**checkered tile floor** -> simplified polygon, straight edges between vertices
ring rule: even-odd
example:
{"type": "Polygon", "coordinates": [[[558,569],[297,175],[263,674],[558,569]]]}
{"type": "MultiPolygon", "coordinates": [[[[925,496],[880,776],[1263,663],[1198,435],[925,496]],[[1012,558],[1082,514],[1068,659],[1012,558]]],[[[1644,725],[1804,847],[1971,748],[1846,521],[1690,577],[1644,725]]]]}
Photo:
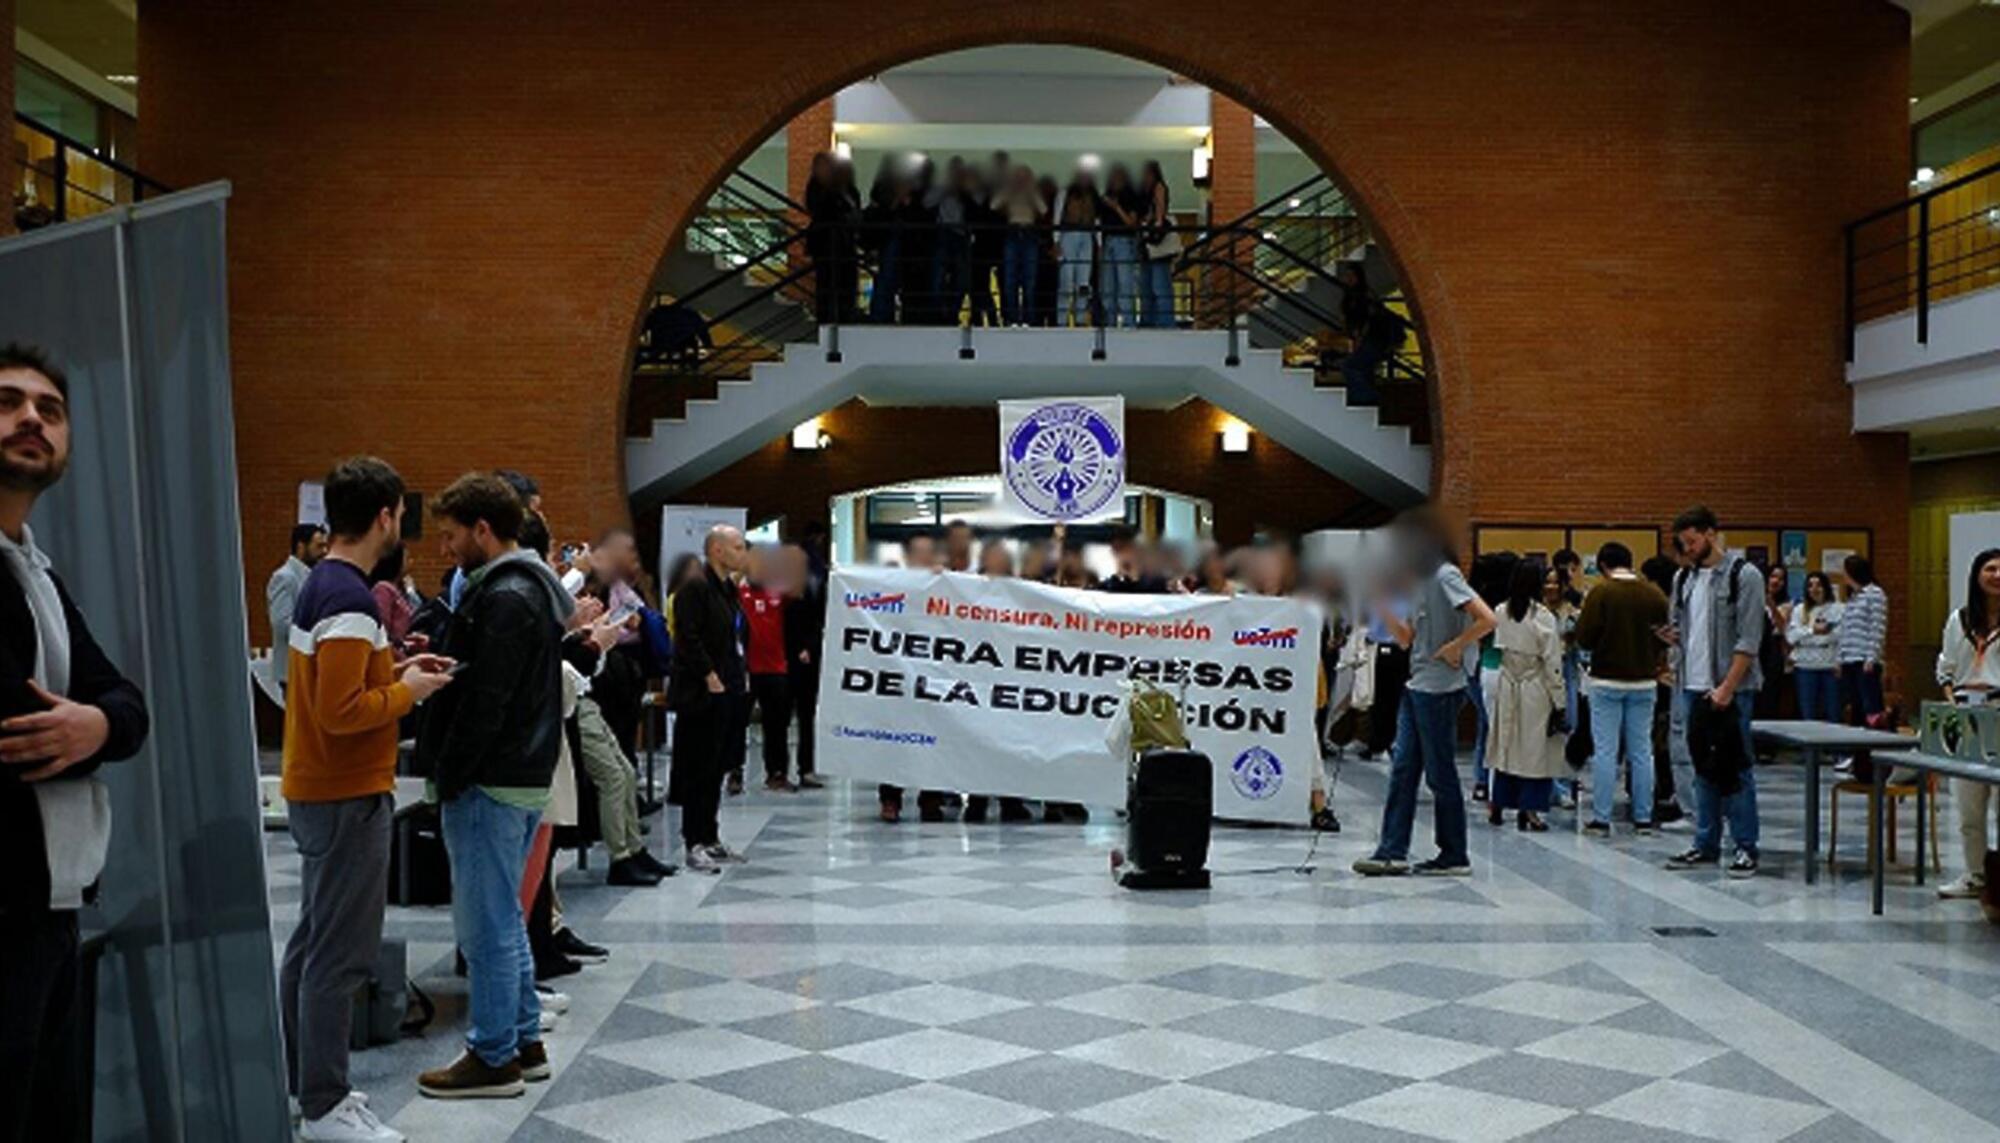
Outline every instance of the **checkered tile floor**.
{"type": "MultiPolygon", "coordinates": [[[[390,932],[408,937],[423,984],[440,995],[441,1023],[423,1038],[357,1055],[354,1077],[390,1121],[419,1140],[605,1141],[1169,1141],[1304,1140],[1779,1141],[2000,1139],[2000,941],[1965,902],[1940,902],[1896,872],[1889,917],[1868,917],[1865,877],[1846,868],[1808,888],[1799,877],[1797,772],[1764,772],[1766,876],[1750,882],[1663,872],[1658,863],[1688,838],[1583,840],[1564,813],[1546,836],[1474,825],[1474,878],[1361,881],[1346,869],[1374,840],[1382,767],[1349,764],[1336,793],[1347,833],[1218,829],[1210,892],[1134,895],[1112,885],[1108,858],[1122,831],[1107,811],[1089,826],[881,825],[866,791],[732,799],[723,832],[751,858],[719,878],[677,877],[656,890],[605,889],[601,860],[559,878],[566,914],[579,932],[614,949],[611,961],[561,982],[576,1004],[549,1040],[557,1076],[522,1100],[472,1106],[414,1098],[413,1073],[455,1052],[464,986],[449,976],[449,918],[442,910],[392,910],[390,932]],[[1661,926],[1710,934],[1662,938],[1661,926]]],[[[287,843],[272,845],[282,916],[287,843]]],[[[1841,831],[1859,861],[1859,818],[1841,831]]]]}

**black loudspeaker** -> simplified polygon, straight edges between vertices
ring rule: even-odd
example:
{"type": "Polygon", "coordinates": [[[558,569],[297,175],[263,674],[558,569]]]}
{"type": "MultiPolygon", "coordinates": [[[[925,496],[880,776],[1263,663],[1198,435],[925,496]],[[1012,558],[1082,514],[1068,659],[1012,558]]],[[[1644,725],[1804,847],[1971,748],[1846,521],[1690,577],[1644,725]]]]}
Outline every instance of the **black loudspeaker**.
{"type": "Polygon", "coordinates": [[[1125,856],[1126,866],[1119,878],[1120,885],[1132,889],[1175,888],[1208,888],[1211,876],[1205,867],[1213,808],[1212,765],[1206,754],[1186,749],[1154,749],[1141,754],[1128,779],[1128,835],[1125,856]]]}

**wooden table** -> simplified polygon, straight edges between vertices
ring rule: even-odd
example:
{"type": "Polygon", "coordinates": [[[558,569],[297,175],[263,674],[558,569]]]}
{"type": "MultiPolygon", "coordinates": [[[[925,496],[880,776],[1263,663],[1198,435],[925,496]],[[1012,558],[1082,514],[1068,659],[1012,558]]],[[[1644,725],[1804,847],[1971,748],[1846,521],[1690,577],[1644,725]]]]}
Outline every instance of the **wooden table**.
{"type": "MultiPolygon", "coordinates": [[[[1816,882],[1820,834],[1819,811],[1819,784],[1823,752],[1867,752],[1877,750],[1906,750],[1915,742],[1912,738],[1894,733],[1813,720],[1757,720],[1751,724],[1754,738],[1803,751],[1806,765],[1805,798],[1805,878],[1808,883],[1816,882]]],[[[1878,890],[1877,913],[1881,909],[1878,890]]],[[[1876,813],[1879,818],[1880,803],[1878,799],[1876,813]]]]}

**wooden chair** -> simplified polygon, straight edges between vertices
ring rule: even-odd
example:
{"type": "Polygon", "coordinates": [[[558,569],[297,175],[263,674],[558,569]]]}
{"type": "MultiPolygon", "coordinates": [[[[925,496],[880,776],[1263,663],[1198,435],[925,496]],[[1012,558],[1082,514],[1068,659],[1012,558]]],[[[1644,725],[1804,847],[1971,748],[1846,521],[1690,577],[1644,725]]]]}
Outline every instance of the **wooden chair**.
{"type": "MultiPolygon", "coordinates": [[[[1939,837],[1938,810],[1940,784],[1935,773],[1923,773],[1910,782],[1896,782],[1893,775],[1884,788],[1888,826],[1887,861],[1896,864],[1898,848],[1897,805],[1905,799],[1915,797],[1919,789],[1917,782],[1925,782],[1929,813],[1929,852],[1934,871],[1942,873],[1938,842],[1939,837]]],[[[1872,869],[1880,856],[1875,851],[1874,815],[1885,809],[1873,804],[1874,785],[1871,781],[1848,780],[1837,783],[1832,789],[1830,814],[1831,824],[1827,857],[1829,867],[1835,865],[1838,851],[1839,799],[1842,792],[1868,798],[1870,819],[1868,868],[1872,869]]],[[[1916,829],[1923,830],[1926,823],[1919,821],[1916,829]]]]}

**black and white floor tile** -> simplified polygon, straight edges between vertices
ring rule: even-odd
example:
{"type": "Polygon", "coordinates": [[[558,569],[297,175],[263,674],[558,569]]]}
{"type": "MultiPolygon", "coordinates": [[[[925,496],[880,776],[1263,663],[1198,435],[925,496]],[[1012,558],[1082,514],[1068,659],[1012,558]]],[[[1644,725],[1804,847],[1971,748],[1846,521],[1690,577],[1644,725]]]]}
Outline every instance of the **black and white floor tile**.
{"type": "MultiPolygon", "coordinates": [[[[1688,837],[1584,839],[1560,811],[1548,835],[1489,828],[1474,814],[1474,877],[1361,881],[1347,868],[1375,839],[1383,767],[1349,762],[1335,792],[1346,833],[1217,828],[1208,892],[1141,894],[1117,889],[1109,869],[1123,829],[1108,809],[1087,826],[879,823],[870,788],[730,799],[723,833],[751,859],[720,877],[677,876],[655,889],[607,889],[601,852],[586,871],[566,861],[558,882],[569,924],[614,951],[611,961],[559,982],[575,1003],[549,1040],[556,1076],[520,1100],[470,1104],[416,1098],[414,1073],[454,1056],[462,1030],[463,982],[450,976],[451,925],[444,909],[391,909],[389,934],[408,939],[417,981],[439,999],[440,1019],[423,1037],[356,1055],[353,1076],[387,1120],[418,1140],[540,1143],[1098,1141],[1721,1141],[1725,1143],[2000,1140],[2000,935],[1968,901],[1941,901],[1896,867],[1885,917],[1870,916],[1859,800],[1843,799],[1842,863],[1810,887],[1801,878],[1803,792],[1794,766],[1762,771],[1765,873],[1750,882],[1660,868],[1688,837]]],[[[272,880],[281,931],[296,912],[295,859],[283,834],[272,834],[272,880]]],[[[1950,805],[1943,811],[1948,876],[1956,850],[1950,805]]],[[[653,846],[665,855],[671,822],[654,821],[653,846]]]]}

